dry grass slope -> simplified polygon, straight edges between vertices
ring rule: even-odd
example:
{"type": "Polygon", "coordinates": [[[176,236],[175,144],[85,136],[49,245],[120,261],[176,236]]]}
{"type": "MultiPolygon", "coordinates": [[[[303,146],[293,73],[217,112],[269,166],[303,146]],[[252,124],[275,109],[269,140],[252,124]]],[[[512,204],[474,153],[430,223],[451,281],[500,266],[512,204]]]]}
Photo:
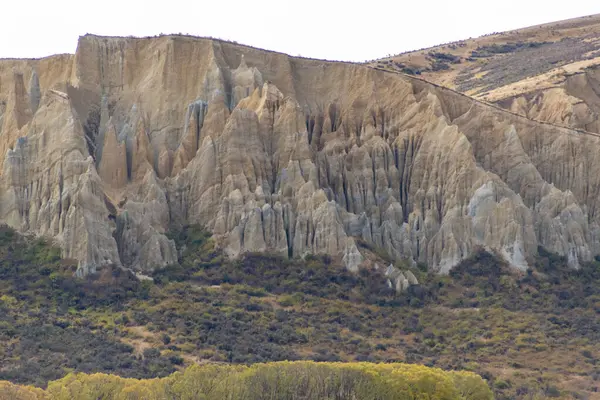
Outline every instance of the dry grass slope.
{"type": "Polygon", "coordinates": [[[600,73],[600,14],[494,34],[403,54],[371,62],[371,66],[381,69],[419,75],[426,80],[461,92],[489,103],[493,103],[530,119],[597,133],[600,133],[600,73]]]}

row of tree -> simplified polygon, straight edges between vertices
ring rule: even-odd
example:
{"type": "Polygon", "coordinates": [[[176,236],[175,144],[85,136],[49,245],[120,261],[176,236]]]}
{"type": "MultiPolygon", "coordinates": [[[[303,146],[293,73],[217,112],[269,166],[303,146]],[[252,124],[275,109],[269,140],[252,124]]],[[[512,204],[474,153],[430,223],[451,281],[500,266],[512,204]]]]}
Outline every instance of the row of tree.
{"type": "Polygon", "coordinates": [[[100,374],[69,374],[64,378],[50,383],[46,389],[14,385],[8,382],[0,382],[0,398],[19,400],[69,400],[73,399],[134,400],[161,400],[165,399],[190,400],[216,399],[255,400],[349,400],[353,399],[370,400],[414,400],[418,399],[439,400],[482,400],[493,399],[492,393],[484,380],[478,375],[468,372],[450,372],[418,365],[397,364],[345,363],[277,362],[249,366],[216,364],[195,365],[165,378],[142,380],[123,378],[114,375],[100,374]]]}

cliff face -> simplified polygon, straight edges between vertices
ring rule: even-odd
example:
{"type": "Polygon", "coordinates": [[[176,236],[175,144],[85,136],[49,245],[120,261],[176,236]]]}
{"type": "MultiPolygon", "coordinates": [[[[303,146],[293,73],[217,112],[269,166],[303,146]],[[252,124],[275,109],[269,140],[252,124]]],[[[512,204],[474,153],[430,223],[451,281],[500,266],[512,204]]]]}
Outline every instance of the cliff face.
{"type": "Polygon", "coordinates": [[[364,261],[356,244],[357,237],[382,248],[395,258],[423,262],[444,273],[481,246],[499,251],[514,267],[524,268],[540,246],[568,257],[573,266],[600,253],[598,207],[600,183],[600,139],[561,127],[535,122],[409,77],[358,65],[302,59],[213,40],[171,36],[149,39],[131,39],[82,36],[76,55],[29,61],[0,61],[0,157],[3,164],[0,191],[0,219],[15,228],[53,237],[62,245],[65,256],[80,260],[79,274],[87,274],[103,263],[115,263],[142,272],[177,261],[176,248],[164,234],[170,226],[199,223],[210,229],[232,257],[248,251],[270,251],[295,256],[324,252],[342,258],[353,271],[364,261]]]}

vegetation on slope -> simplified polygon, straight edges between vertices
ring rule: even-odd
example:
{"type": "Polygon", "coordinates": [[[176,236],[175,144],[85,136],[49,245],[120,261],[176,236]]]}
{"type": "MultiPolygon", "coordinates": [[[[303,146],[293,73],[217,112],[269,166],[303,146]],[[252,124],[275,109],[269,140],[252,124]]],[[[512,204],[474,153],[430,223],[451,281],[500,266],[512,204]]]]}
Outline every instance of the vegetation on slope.
{"type": "Polygon", "coordinates": [[[191,226],[173,235],[181,251],[180,264],[156,271],[153,282],[139,282],[122,271],[108,269],[93,280],[82,281],[72,278],[73,264],[59,259],[55,250],[39,241],[22,238],[3,228],[0,244],[0,379],[42,386],[73,371],[113,373],[124,377],[149,378],[164,376],[198,362],[224,362],[236,364],[289,360],[407,363],[417,363],[446,370],[471,370],[485,377],[499,399],[568,398],[587,398],[599,388],[600,262],[588,265],[578,271],[569,270],[563,258],[542,252],[531,272],[519,274],[490,254],[482,252],[453,270],[450,276],[435,276],[413,268],[422,285],[413,287],[407,294],[395,295],[378,271],[364,271],[354,276],[329,257],[311,256],[304,260],[289,260],[276,256],[252,254],[241,260],[227,262],[202,230],[191,226]]]}
{"type": "Polygon", "coordinates": [[[322,400],[330,399],[345,400],[359,399],[396,400],[428,399],[435,400],[484,400],[493,398],[492,393],[481,377],[469,372],[445,372],[439,369],[404,364],[330,363],[295,362],[256,364],[250,367],[225,365],[196,365],[163,379],[141,380],[121,378],[113,375],[97,374],[92,375],[70,374],[64,378],[50,383],[45,391],[33,388],[16,386],[0,382],[0,398],[8,397],[14,400],[44,399],[51,400],[140,399],[151,400],[186,399],[287,400],[291,399],[322,400]]]}
{"type": "Polygon", "coordinates": [[[113,330],[104,325],[102,318],[96,318],[98,312],[109,316],[122,310],[129,299],[136,297],[148,297],[148,284],[142,284],[120,269],[106,269],[102,275],[80,280],[72,277],[77,265],[72,261],[59,259],[60,251],[39,239],[25,238],[6,227],[0,227],[0,379],[9,380],[16,383],[43,385],[49,380],[61,378],[70,371],[93,372],[101,371],[108,372],[114,371],[124,376],[141,377],[165,376],[175,370],[173,363],[165,356],[143,358],[136,355],[132,346],[118,339],[113,330]]]}

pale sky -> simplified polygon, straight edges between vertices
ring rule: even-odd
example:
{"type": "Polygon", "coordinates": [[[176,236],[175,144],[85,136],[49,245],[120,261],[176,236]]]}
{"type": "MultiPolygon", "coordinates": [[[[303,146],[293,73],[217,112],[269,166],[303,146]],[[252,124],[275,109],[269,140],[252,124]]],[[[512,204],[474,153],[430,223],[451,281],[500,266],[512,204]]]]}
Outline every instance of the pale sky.
{"type": "Polygon", "coordinates": [[[76,49],[78,37],[87,33],[124,36],[151,36],[163,33],[182,33],[200,36],[211,36],[294,55],[335,60],[362,61],[456,40],[558,20],[600,13],[600,2],[585,0],[558,1],[554,0],[499,0],[492,2],[481,0],[411,0],[371,0],[367,1],[345,0],[302,0],[298,1],[274,0],[99,0],[95,1],[77,0],[0,0],[3,4],[0,26],[0,58],[40,57],[58,53],[73,53],[76,49]]]}

